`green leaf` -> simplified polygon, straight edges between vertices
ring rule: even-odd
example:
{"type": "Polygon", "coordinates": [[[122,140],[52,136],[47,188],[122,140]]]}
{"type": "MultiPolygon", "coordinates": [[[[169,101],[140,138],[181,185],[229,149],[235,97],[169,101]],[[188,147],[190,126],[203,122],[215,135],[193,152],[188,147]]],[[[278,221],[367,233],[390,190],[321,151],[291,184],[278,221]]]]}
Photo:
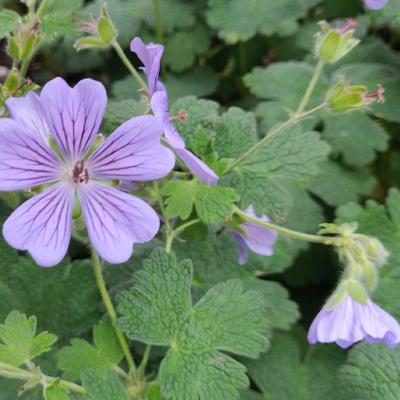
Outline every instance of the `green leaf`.
{"type": "Polygon", "coordinates": [[[12,311],[7,317],[4,323],[0,325],[0,361],[11,365],[18,366],[46,352],[50,351],[52,346],[57,340],[56,336],[45,331],[36,336],[36,330],[37,326],[36,317],[27,318],[25,314],[22,314],[17,311],[12,311]]]}
{"type": "Polygon", "coordinates": [[[16,28],[16,24],[19,18],[20,18],[19,14],[11,10],[5,9],[0,12],[0,39],[4,38],[8,33],[12,32],[16,28]]]}
{"type": "Polygon", "coordinates": [[[183,220],[186,220],[190,215],[192,211],[197,192],[197,183],[195,180],[191,181],[177,180],[172,180],[167,182],[163,185],[161,193],[168,197],[165,202],[167,206],[165,210],[165,216],[168,218],[172,218],[178,216],[183,220]]]}
{"type": "Polygon", "coordinates": [[[60,369],[64,370],[64,374],[67,379],[78,380],[81,373],[87,369],[100,370],[112,370],[116,368],[123,358],[123,354],[114,330],[109,319],[105,318],[96,326],[93,333],[94,345],[92,345],[85,340],[81,339],[72,339],[71,346],[65,347],[59,351],[57,356],[58,360],[58,365],[60,369]]]}
{"type": "Polygon", "coordinates": [[[348,398],[343,396],[336,384],[336,372],[339,366],[344,362],[346,353],[333,346],[311,346],[305,351],[299,346],[304,340],[302,336],[301,342],[286,334],[280,333],[273,338],[270,349],[257,360],[252,360],[247,363],[250,376],[257,386],[264,394],[264,398],[270,400],[290,400],[294,399],[301,400],[344,400],[348,398]]]}
{"type": "Polygon", "coordinates": [[[45,391],[45,400],[70,400],[70,397],[68,396],[68,392],[64,387],[60,385],[58,381],[56,381],[50,385],[45,391]]]}
{"type": "Polygon", "coordinates": [[[59,0],[49,0],[48,4],[42,17],[40,26],[44,33],[45,33],[52,39],[59,35],[72,34],[78,34],[78,26],[74,21],[74,16],[77,16],[77,12],[81,9],[83,2],[82,0],[71,0],[67,1],[59,0]]]}
{"type": "Polygon", "coordinates": [[[278,1],[270,0],[259,0],[248,2],[244,2],[240,0],[208,0],[209,8],[207,16],[209,24],[214,28],[218,29],[219,36],[224,39],[227,43],[231,44],[241,41],[245,41],[256,35],[259,32],[267,35],[271,35],[276,33],[280,35],[287,35],[296,31],[297,27],[297,20],[305,15],[307,9],[305,0],[282,0],[278,1]]]}
{"type": "Polygon", "coordinates": [[[215,221],[224,221],[227,216],[231,214],[233,204],[238,198],[234,190],[231,188],[220,186],[209,186],[199,182],[197,189],[197,193],[195,201],[195,206],[197,214],[204,223],[208,224],[215,221]]]}
{"type": "MultiPolygon", "coordinates": [[[[103,133],[109,134],[111,133],[126,121],[132,118],[137,116],[146,114],[146,110],[147,106],[144,102],[139,102],[132,99],[125,99],[127,100],[115,101],[109,101],[106,110],[102,125],[102,129],[103,133]]],[[[130,94],[134,95],[135,93],[130,94]]]]}
{"type": "Polygon", "coordinates": [[[89,400],[129,400],[130,398],[122,382],[116,373],[109,371],[88,370],[83,372],[81,377],[83,386],[85,388],[86,392],[85,398],[89,400]]]}
{"type": "MultiPolygon", "coordinates": [[[[281,100],[284,106],[292,110],[297,108],[304,94],[313,74],[314,66],[304,62],[277,62],[266,68],[257,67],[244,77],[244,82],[253,94],[262,99],[281,100]]],[[[309,109],[322,103],[328,86],[328,82],[324,74],[322,75],[310,100],[309,109]]]]}
{"type": "Polygon", "coordinates": [[[396,189],[391,189],[386,202],[386,207],[371,200],[368,201],[365,208],[355,203],[350,203],[337,209],[337,221],[340,223],[356,221],[359,225],[359,232],[376,237],[382,242],[390,254],[387,264],[380,269],[380,282],[377,289],[373,292],[372,296],[375,301],[398,319],[400,319],[400,313],[399,308],[393,300],[397,295],[400,289],[400,275],[398,271],[398,266],[400,263],[400,249],[398,244],[400,237],[400,192],[396,189]]]}
{"type": "Polygon", "coordinates": [[[195,25],[197,26],[189,31],[181,31],[174,34],[170,37],[166,45],[165,50],[164,62],[175,72],[181,72],[190,67],[195,63],[196,56],[197,56],[205,52],[210,47],[210,38],[207,29],[201,25],[195,25]]]}
{"type": "Polygon", "coordinates": [[[134,274],[134,286],[120,295],[118,311],[122,315],[119,319],[119,324],[129,338],[139,340],[146,343],[171,347],[161,365],[160,372],[161,392],[166,399],[177,398],[198,399],[201,395],[210,400],[220,400],[222,392],[231,399],[238,399],[238,389],[245,388],[248,384],[244,366],[217,351],[221,350],[250,357],[255,357],[268,346],[268,341],[265,335],[269,328],[263,296],[255,291],[243,292],[243,284],[237,280],[232,280],[215,285],[193,308],[190,292],[193,269],[189,260],[178,263],[174,254],[157,249],[145,263],[143,270],[134,274]]]}
{"type": "Polygon", "coordinates": [[[277,136],[272,139],[260,150],[258,154],[250,158],[242,164],[241,169],[253,172],[260,177],[273,178],[277,179],[284,178],[294,179],[300,181],[304,181],[319,174],[320,172],[320,163],[325,160],[331,148],[324,142],[320,140],[320,135],[316,132],[302,132],[298,127],[294,127],[277,136]]]}
{"type": "Polygon", "coordinates": [[[350,201],[357,201],[360,196],[368,195],[372,190],[376,183],[375,179],[371,176],[369,171],[365,169],[357,169],[353,170],[342,166],[333,162],[329,162],[322,166],[322,174],[313,181],[310,190],[322,199],[329,205],[336,206],[342,205],[350,201]]]}
{"type": "Polygon", "coordinates": [[[218,103],[210,100],[198,99],[194,96],[186,96],[176,101],[171,108],[170,115],[178,115],[180,111],[185,110],[187,114],[185,122],[175,121],[174,125],[179,132],[189,144],[195,132],[199,126],[206,128],[209,128],[218,117],[218,111],[219,107],[218,103]]]}
{"type": "Polygon", "coordinates": [[[346,364],[339,369],[338,377],[339,383],[348,399],[357,400],[397,400],[400,396],[400,348],[390,349],[382,344],[377,344],[361,343],[353,348],[349,354],[346,364]]]}
{"type": "Polygon", "coordinates": [[[332,146],[333,152],[341,154],[346,164],[357,167],[367,165],[375,159],[377,150],[381,152],[387,149],[388,141],[388,135],[382,126],[378,123],[369,118],[364,113],[355,111],[350,113],[343,113],[339,115],[331,114],[324,117],[324,126],[323,137],[332,146]]]}
{"type": "Polygon", "coordinates": [[[239,108],[235,107],[230,107],[226,113],[224,113],[215,125],[216,136],[215,141],[215,148],[221,157],[232,158],[236,158],[242,154],[256,143],[258,139],[257,126],[255,116],[252,112],[245,112],[239,108]]]}
{"type": "Polygon", "coordinates": [[[170,218],[179,216],[184,220],[190,216],[194,205],[200,219],[207,224],[216,221],[224,221],[227,216],[231,213],[232,205],[238,199],[233,189],[221,186],[209,186],[197,180],[192,181],[170,181],[165,184],[162,189],[162,194],[168,196],[166,203],[166,216],[170,218]]]}

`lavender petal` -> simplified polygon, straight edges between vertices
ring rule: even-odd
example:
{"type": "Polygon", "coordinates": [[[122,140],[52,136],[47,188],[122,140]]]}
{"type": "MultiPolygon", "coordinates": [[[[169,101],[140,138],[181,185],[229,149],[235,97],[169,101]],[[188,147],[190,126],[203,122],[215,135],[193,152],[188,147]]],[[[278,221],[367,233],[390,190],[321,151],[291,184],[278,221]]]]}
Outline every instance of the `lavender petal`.
{"type": "Polygon", "coordinates": [[[107,102],[107,96],[104,86],[99,82],[89,79],[81,80],[73,89],[61,78],[55,78],[46,84],[43,88],[40,96],[46,115],[48,124],[60,150],[66,158],[78,161],[84,156],[89,149],[99,129],[107,102]]]}
{"type": "Polygon", "coordinates": [[[103,179],[116,179],[132,181],[142,181],[158,179],[167,175],[172,169],[175,163],[175,159],[171,151],[160,143],[162,132],[161,128],[155,117],[151,116],[140,116],[127,121],[116,130],[91,157],[88,162],[90,176],[103,179]]]}
{"type": "Polygon", "coordinates": [[[61,175],[61,162],[50,147],[45,144],[42,138],[26,126],[21,125],[21,123],[11,119],[0,119],[0,190],[7,191],[26,189],[56,180],[61,175]]]}
{"type": "Polygon", "coordinates": [[[139,58],[144,66],[144,71],[147,75],[149,91],[150,98],[157,89],[157,85],[160,71],[160,67],[161,59],[164,50],[164,46],[157,44],[149,43],[151,44],[145,45],[139,37],[135,37],[131,42],[130,48],[132,52],[136,53],[139,58]]]}
{"type": "Polygon", "coordinates": [[[59,183],[49,188],[40,194],[27,201],[14,211],[4,224],[3,229],[3,234],[5,239],[9,245],[19,250],[26,250],[30,253],[37,264],[43,267],[51,267],[61,262],[67,252],[71,236],[72,216],[72,211],[74,195],[73,188],[67,184],[59,183]]]}
{"type": "Polygon", "coordinates": [[[159,229],[160,221],[156,212],[146,203],[142,200],[138,198],[108,186],[94,183],[80,186],[78,193],[87,227],[90,240],[101,257],[106,261],[112,264],[116,264],[126,262],[132,254],[134,243],[144,243],[150,241],[157,233],[159,229]]]}
{"type": "Polygon", "coordinates": [[[18,121],[23,125],[43,139],[44,142],[47,143],[50,132],[43,109],[39,96],[32,92],[29,92],[25,97],[11,97],[6,102],[7,107],[14,120],[18,121]]]}

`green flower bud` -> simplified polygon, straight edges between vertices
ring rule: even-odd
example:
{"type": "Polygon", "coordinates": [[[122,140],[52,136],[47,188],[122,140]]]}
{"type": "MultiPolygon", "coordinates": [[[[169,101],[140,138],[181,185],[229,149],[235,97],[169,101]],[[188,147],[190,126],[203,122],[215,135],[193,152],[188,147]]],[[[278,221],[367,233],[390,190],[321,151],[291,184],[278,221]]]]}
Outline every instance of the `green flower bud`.
{"type": "Polygon", "coordinates": [[[102,48],[106,47],[104,41],[100,38],[96,36],[87,36],[79,39],[75,41],[74,45],[75,49],[79,51],[81,50],[95,48],[102,48]]]}
{"type": "Polygon", "coordinates": [[[97,26],[98,33],[103,42],[107,44],[111,44],[115,39],[117,36],[117,31],[113,24],[111,19],[107,11],[106,7],[103,6],[102,10],[102,14],[98,21],[97,26]]]}
{"type": "Polygon", "coordinates": [[[335,112],[344,112],[363,108],[376,101],[379,103],[383,103],[384,99],[383,95],[384,91],[383,87],[379,85],[377,90],[375,92],[369,93],[365,86],[348,84],[342,77],[340,81],[329,90],[326,97],[326,102],[330,111],[335,112]]]}
{"type": "Polygon", "coordinates": [[[19,85],[20,77],[18,72],[17,69],[12,69],[8,74],[7,78],[4,84],[4,87],[7,89],[9,93],[12,93],[18,89],[19,85]]]}
{"type": "Polygon", "coordinates": [[[317,57],[322,60],[329,63],[335,63],[351,51],[354,47],[358,45],[360,41],[354,37],[354,29],[357,25],[356,21],[352,19],[348,19],[346,25],[337,29],[332,29],[326,21],[319,22],[322,30],[322,32],[317,33],[316,51],[317,57]]]}
{"type": "Polygon", "coordinates": [[[21,59],[24,60],[29,60],[33,55],[35,51],[40,43],[42,39],[43,38],[39,35],[35,33],[29,35],[25,41],[25,42],[22,47],[21,54],[21,59]]]}
{"type": "Polygon", "coordinates": [[[14,36],[8,36],[7,51],[7,52],[11,57],[17,61],[21,61],[21,54],[22,52],[20,46],[18,42],[14,36]]]}

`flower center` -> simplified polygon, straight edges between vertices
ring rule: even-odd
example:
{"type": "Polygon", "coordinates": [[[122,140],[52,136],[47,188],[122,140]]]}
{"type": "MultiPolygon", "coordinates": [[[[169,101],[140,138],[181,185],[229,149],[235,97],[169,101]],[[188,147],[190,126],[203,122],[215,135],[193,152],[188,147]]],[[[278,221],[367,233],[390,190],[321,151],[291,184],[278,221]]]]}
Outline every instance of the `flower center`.
{"type": "Polygon", "coordinates": [[[76,163],[73,169],[73,179],[74,183],[88,183],[89,179],[89,175],[88,170],[85,166],[85,162],[86,161],[82,160],[76,163]]]}

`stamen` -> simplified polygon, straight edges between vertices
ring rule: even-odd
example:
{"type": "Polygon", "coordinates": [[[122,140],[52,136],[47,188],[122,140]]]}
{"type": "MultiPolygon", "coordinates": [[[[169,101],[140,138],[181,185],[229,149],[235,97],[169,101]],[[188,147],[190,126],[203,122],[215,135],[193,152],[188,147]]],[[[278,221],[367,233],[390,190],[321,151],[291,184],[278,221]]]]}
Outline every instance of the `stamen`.
{"type": "Polygon", "coordinates": [[[169,119],[172,121],[176,120],[181,122],[185,122],[187,118],[188,114],[186,110],[180,110],[178,114],[174,116],[170,116],[169,119]]]}
{"type": "Polygon", "coordinates": [[[340,34],[344,34],[351,30],[352,30],[358,27],[359,24],[358,23],[355,19],[351,18],[349,18],[346,20],[346,24],[343,26],[338,28],[338,30],[340,34]]]}
{"type": "Polygon", "coordinates": [[[81,161],[77,162],[73,170],[73,181],[76,183],[88,183],[89,179],[89,175],[88,171],[85,167],[85,163],[82,159],[81,161]]]}
{"type": "Polygon", "coordinates": [[[380,84],[377,85],[377,90],[373,92],[369,93],[366,94],[365,97],[367,99],[371,102],[376,101],[381,104],[383,104],[385,101],[384,93],[385,91],[384,87],[380,84]]]}

